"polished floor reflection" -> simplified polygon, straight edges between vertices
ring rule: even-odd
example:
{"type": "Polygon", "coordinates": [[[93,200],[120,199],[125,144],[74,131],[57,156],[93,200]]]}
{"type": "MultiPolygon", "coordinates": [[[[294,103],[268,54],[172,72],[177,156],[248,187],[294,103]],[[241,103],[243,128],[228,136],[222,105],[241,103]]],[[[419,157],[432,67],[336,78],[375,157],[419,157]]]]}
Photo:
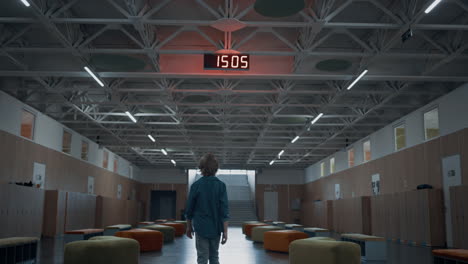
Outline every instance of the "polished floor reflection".
{"type": "MultiPolygon", "coordinates": [[[[262,244],[254,243],[246,239],[239,227],[232,227],[230,231],[228,243],[224,246],[220,246],[220,262],[223,264],[237,264],[270,263],[275,264],[284,263],[288,263],[288,254],[265,251],[262,244]]],[[[140,264],[160,263],[169,264],[196,264],[196,255],[195,242],[185,237],[176,238],[173,243],[165,244],[161,252],[142,253],[140,259],[140,264]]],[[[395,243],[388,243],[387,247],[388,257],[387,264],[432,264],[431,253],[431,249],[427,247],[422,247],[402,245],[395,243]]],[[[40,264],[63,264],[63,239],[43,239],[41,243],[40,260],[40,264]]]]}

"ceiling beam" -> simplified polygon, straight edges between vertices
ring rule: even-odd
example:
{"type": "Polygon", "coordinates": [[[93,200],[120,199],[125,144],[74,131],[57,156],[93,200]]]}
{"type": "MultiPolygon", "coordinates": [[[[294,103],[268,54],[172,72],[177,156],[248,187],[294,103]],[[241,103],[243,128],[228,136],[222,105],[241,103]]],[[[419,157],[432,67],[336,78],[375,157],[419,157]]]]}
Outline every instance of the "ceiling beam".
{"type": "MultiPolygon", "coordinates": [[[[97,72],[101,78],[158,79],[236,79],[247,80],[299,80],[318,81],[341,80],[349,81],[356,76],[348,74],[241,74],[237,73],[225,74],[203,73],[174,73],[152,72],[97,72]]],[[[407,75],[391,75],[369,74],[361,79],[362,82],[369,81],[395,81],[418,82],[468,82],[468,76],[437,76],[407,75]]],[[[78,78],[84,78],[89,79],[89,75],[83,71],[33,71],[29,70],[21,71],[10,71],[0,70],[0,77],[55,77],[78,78]]]]}

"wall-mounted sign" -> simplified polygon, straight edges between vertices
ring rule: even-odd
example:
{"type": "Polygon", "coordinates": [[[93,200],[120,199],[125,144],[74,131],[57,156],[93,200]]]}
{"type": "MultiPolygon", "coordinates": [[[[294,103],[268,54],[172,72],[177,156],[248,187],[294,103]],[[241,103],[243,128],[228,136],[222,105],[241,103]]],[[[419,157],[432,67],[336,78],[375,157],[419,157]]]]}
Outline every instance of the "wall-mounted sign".
{"type": "Polygon", "coordinates": [[[380,193],[380,174],[375,174],[373,175],[372,176],[372,191],[373,195],[379,195],[380,193]]]}
{"type": "Polygon", "coordinates": [[[118,184],[117,189],[117,198],[120,199],[122,198],[122,185],[120,184],[118,184]]]}
{"type": "Polygon", "coordinates": [[[335,198],[336,200],[341,199],[341,195],[340,184],[335,184],[335,198]]]}
{"type": "Polygon", "coordinates": [[[88,194],[94,194],[94,177],[90,176],[88,176],[88,194]]]}
{"type": "Polygon", "coordinates": [[[250,66],[250,58],[248,54],[204,54],[204,69],[207,70],[249,70],[250,66]]]}
{"type": "Polygon", "coordinates": [[[46,166],[45,164],[37,163],[35,161],[33,168],[33,175],[32,180],[33,186],[39,188],[44,189],[45,180],[46,174],[46,166]]]}

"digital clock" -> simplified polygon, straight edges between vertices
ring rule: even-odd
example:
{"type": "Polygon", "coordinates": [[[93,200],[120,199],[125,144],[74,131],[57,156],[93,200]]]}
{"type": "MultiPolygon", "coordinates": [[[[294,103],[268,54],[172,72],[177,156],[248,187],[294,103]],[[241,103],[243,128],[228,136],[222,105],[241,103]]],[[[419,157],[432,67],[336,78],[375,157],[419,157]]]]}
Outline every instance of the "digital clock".
{"type": "Polygon", "coordinates": [[[249,70],[250,65],[249,54],[204,54],[204,69],[207,70],[249,70]]]}

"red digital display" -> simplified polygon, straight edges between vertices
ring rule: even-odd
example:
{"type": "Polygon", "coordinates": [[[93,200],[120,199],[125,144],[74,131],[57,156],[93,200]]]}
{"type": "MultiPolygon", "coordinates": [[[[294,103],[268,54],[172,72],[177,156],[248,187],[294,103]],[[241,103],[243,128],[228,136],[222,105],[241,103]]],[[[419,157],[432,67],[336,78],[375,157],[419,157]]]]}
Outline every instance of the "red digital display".
{"type": "Polygon", "coordinates": [[[249,55],[245,54],[204,54],[204,69],[207,70],[249,70],[250,64],[249,55]]]}

